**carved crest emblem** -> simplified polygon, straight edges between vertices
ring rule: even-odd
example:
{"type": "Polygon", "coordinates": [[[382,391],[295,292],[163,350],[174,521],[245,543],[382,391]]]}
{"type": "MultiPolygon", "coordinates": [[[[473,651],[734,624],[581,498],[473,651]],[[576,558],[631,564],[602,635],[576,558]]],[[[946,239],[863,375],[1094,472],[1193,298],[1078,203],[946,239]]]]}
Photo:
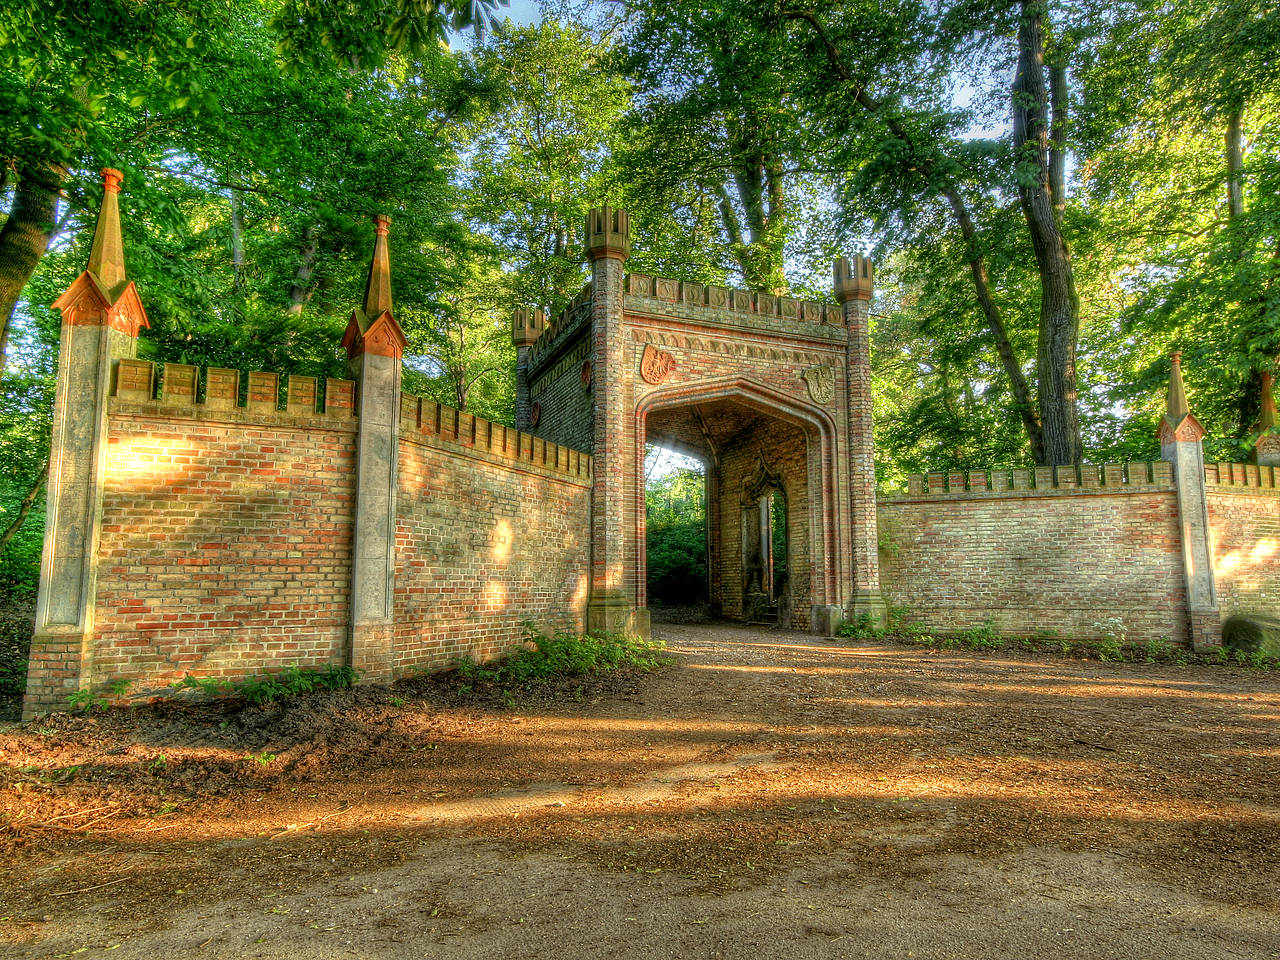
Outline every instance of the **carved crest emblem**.
{"type": "Polygon", "coordinates": [[[580,378],[584,388],[590,388],[593,380],[593,368],[591,360],[584,360],[580,373],[580,378]]]}
{"type": "Polygon", "coordinates": [[[804,371],[802,376],[807,386],[811,398],[816,404],[825,405],[831,403],[834,398],[835,388],[835,372],[832,366],[824,364],[812,367],[804,371]]]}
{"type": "Polygon", "coordinates": [[[675,365],[674,359],[671,354],[657,349],[651,344],[647,344],[642,355],[640,369],[642,377],[646,382],[655,385],[661,384],[667,379],[675,365]]]}
{"type": "Polygon", "coordinates": [[[531,427],[535,427],[539,425],[542,411],[540,402],[535,402],[531,408],[529,421],[531,427]]]}

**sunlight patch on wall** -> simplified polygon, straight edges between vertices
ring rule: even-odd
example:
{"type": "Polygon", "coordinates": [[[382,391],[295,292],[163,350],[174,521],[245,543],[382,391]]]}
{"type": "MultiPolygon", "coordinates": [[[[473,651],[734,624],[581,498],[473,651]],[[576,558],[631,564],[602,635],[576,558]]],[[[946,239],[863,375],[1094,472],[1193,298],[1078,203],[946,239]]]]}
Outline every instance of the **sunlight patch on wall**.
{"type": "Polygon", "coordinates": [[[494,561],[504,563],[510,559],[514,538],[511,522],[505,519],[497,520],[494,531],[492,554],[494,561]]]}
{"type": "Polygon", "coordinates": [[[173,474],[181,467],[187,465],[176,462],[176,458],[180,457],[189,463],[194,453],[189,447],[176,447],[175,442],[151,436],[111,438],[109,455],[114,463],[108,470],[109,475],[134,477],[150,475],[173,474]]]}

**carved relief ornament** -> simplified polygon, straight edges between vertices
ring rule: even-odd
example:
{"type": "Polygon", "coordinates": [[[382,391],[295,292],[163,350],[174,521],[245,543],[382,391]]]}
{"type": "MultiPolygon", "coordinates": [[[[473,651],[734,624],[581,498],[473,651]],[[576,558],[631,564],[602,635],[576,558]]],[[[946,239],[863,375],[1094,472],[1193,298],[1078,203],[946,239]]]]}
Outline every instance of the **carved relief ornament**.
{"type": "Polygon", "coordinates": [[[668,378],[675,365],[674,359],[670,353],[657,349],[651,344],[646,344],[641,359],[640,370],[642,378],[648,383],[654,385],[660,384],[668,378]]]}
{"type": "Polygon", "coordinates": [[[819,405],[827,405],[833,401],[835,392],[835,372],[833,366],[822,364],[810,368],[804,371],[802,376],[807,386],[811,399],[819,405]]]}

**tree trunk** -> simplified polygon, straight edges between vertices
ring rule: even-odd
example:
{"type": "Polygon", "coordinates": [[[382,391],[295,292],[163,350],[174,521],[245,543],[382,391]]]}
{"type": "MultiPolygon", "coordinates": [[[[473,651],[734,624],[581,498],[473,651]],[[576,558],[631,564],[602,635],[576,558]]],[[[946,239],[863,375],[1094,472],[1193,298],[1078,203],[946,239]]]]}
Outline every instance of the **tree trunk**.
{"type": "Polygon", "coordinates": [[[729,155],[727,159],[733,183],[742,211],[742,218],[738,217],[725,186],[717,190],[719,209],[729,238],[731,251],[743,274],[744,284],[753,291],[779,294],[785,286],[782,251],[779,226],[785,207],[784,173],[780,162],[759,145],[760,130],[748,120],[727,115],[724,120],[729,155]]]}
{"type": "Polygon", "coordinates": [[[230,193],[231,252],[233,271],[233,288],[238,289],[242,286],[245,263],[244,252],[242,206],[239,192],[233,188],[230,193]]]}
{"type": "Polygon", "coordinates": [[[290,290],[290,305],[287,311],[289,316],[300,316],[306,302],[310,295],[310,282],[313,274],[318,251],[318,225],[308,225],[303,231],[300,252],[300,260],[290,290]]]}
{"type": "Polygon", "coordinates": [[[1066,197],[1065,188],[1066,146],[1068,120],[1069,92],[1066,66],[1064,60],[1058,59],[1049,64],[1050,97],[1052,114],[1049,150],[1049,182],[1056,222],[1061,230],[1065,209],[1066,197]]]}
{"type": "Polygon", "coordinates": [[[1079,329],[1078,304],[1070,258],[1055,211],[1049,160],[1048,93],[1045,81],[1043,31],[1044,8],[1040,0],[1022,0],[1018,38],[1019,60],[1012,91],[1015,158],[1019,171],[1017,189],[1036,257],[1041,289],[1038,359],[1040,421],[1044,435],[1044,465],[1079,463],[1082,453],[1077,406],[1076,353],[1079,329]]]}
{"type": "Polygon", "coordinates": [[[35,481],[21,502],[17,514],[0,536],[0,555],[4,552],[10,542],[22,527],[47,479],[49,467],[49,462],[47,458],[35,481]]]}
{"type": "Polygon", "coordinates": [[[11,322],[18,301],[30,277],[43,257],[54,231],[59,193],[66,172],[64,168],[50,168],[43,171],[24,171],[18,181],[9,215],[0,231],[0,371],[4,370],[11,322]]]}
{"type": "Polygon", "coordinates": [[[1045,463],[1044,439],[1041,421],[1027,381],[1012,345],[1002,313],[991,292],[988,268],[977,247],[977,231],[967,207],[955,186],[948,184],[945,194],[966,242],[971,276],[979,304],[994,340],[998,357],[1009,381],[1015,407],[1027,436],[1033,460],[1037,463],[1045,463]]]}
{"type": "Polygon", "coordinates": [[[1232,106],[1229,113],[1226,140],[1228,215],[1233,220],[1243,215],[1244,211],[1243,186],[1243,154],[1242,137],[1243,103],[1237,100],[1232,106]]]}
{"type": "MultiPolygon", "coordinates": [[[[1229,108],[1225,141],[1225,155],[1227,174],[1228,221],[1234,221],[1244,215],[1243,180],[1243,145],[1242,140],[1243,102],[1236,99],[1229,108]]],[[[1237,406],[1238,421],[1236,435],[1242,439],[1248,437],[1253,431],[1261,410],[1261,372],[1255,367],[1245,377],[1241,385],[1237,406]]],[[[1265,314],[1265,292],[1257,304],[1259,315],[1265,314]]]]}

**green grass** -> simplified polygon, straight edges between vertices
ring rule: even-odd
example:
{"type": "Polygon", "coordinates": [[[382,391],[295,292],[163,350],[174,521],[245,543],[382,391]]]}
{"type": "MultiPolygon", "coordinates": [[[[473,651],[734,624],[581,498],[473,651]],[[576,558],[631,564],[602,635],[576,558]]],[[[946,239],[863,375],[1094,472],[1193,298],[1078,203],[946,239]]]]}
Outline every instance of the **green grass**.
{"type": "MultiPolygon", "coordinates": [[[[280,672],[237,679],[214,677],[198,677],[189,673],[168,685],[175,691],[190,690],[211,698],[238,698],[261,705],[319,690],[339,690],[351,687],[359,677],[359,672],[347,666],[330,665],[320,668],[302,668],[295,665],[280,672]]],[[[125,680],[116,680],[94,689],[82,689],[68,696],[66,701],[73,711],[103,711],[128,692],[132,682],[125,680]]]]}

